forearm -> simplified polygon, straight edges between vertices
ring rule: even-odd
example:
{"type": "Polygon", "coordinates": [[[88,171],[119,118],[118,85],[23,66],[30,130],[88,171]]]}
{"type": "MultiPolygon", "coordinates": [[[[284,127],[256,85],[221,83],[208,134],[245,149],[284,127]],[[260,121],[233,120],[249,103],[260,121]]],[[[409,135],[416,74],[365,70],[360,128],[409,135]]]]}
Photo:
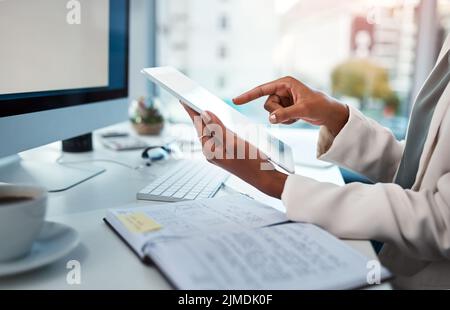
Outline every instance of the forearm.
{"type": "Polygon", "coordinates": [[[312,223],[324,228],[339,237],[353,239],[376,240],[392,244],[408,255],[425,260],[450,259],[450,242],[448,238],[450,228],[450,173],[441,177],[435,190],[425,190],[418,192],[403,189],[395,184],[383,184],[369,185],[358,183],[353,183],[341,187],[333,184],[323,183],[301,176],[289,176],[282,197],[289,219],[296,221],[312,223]]]}
{"type": "Polygon", "coordinates": [[[283,192],[288,175],[285,174],[274,169],[266,170],[261,169],[261,165],[265,162],[259,160],[257,161],[233,161],[228,164],[224,164],[224,162],[215,163],[247,183],[253,186],[262,192],[274,198],[280,199],[283,192]]]}
{"type": "Polygon", "coordinates": [[[288,175],[283,173],[276,170],[270,171],[261,171],[261,174],[258,179],[258,183],[256,187],[263,192],[268,195],[275,198],[280,199],[284,189],[286,181],[287,181],[288,175]]]}

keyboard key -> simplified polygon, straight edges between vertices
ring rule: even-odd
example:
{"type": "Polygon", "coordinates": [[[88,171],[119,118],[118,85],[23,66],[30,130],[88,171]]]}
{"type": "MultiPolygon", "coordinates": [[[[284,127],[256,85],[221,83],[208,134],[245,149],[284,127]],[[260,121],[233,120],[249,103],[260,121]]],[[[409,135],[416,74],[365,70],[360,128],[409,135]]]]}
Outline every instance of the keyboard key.
{"type": "Polygon", "coordinates": [[[188,200],[192,200],[196,198],[198,195],[198,193],[191,192],[184,197],[184,198],[188,200]]]}
{"type": "Polygon", "coordinates": [[[206,162],[194,161],[182,161],[155,180],[138,193],[138,199],[146,200],[167,201],[174,201],[198,199],[202,199],[212,197],[228,176],[228,173],[206,162]]]}
{"type": "Polygon", "coordinates": [[[171,197],[176,198],[182,199],[180,198],[182,198],[187,194],[183,192],[178,192],[176,193],[171,197]]]}

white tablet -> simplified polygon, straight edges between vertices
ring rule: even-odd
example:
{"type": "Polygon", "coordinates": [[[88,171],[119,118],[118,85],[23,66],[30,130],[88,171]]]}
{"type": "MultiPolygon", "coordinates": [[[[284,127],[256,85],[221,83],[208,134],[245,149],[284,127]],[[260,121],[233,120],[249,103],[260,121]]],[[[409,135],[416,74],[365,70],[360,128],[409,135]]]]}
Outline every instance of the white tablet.
{"type": "Polygon", "coordinates": [[[209,111],[217,115],[226,127],[233,132],[253,145],[258,147],[272,162],[290,173],[295,173],[295,168],[292,149],[282,141],[270,134],[262,125],[258,126],[250,121],[248,118],[231,107],[222,100],[205,89],[174,68],[170,67],[157,67],[144,69],[142,71],[149,79],[166,90],[180,100],[184,102],[197,112],[209,111]]]}

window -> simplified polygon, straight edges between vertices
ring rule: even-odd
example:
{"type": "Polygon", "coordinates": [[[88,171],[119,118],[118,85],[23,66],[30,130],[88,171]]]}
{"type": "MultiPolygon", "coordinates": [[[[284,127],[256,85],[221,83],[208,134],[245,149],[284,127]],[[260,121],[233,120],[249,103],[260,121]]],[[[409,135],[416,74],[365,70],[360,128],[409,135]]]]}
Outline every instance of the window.
{"type": "Polygon", "coordinates": [[[450,35],[450,1],[446,0],[439,0],[438,2],[438,6],[439,22],[442,28],[441,29],[442,32],[440,34],[442,39],[446,39],[445,38],[449,33],[450,35]]]}
{"type": "MultiPolygon", "coordinates": [[[[165,20],[170,14],[170,8],[179,8],[183,2],[187,23],[178,29],[179,35],[191,44],[185,53],[160,47],[160,65],[169,65],[175,53],[178,63],[189,69],[190,76],[229,102],[231,98],[257,85],[287,75],[291,75],[360,109],[367,115],[389,127],[401,138],[405,134],[412,101],[428,67],[419,65],[425,57],[431,64],[435,59],[435,53],[418,53],[420,27],[424,26],[420,18],[423,4],[434,1],[406,0],[350,0],[346,1],[326,0],[227,0],[227,10],[234,13],[229,16],[223,14],[223,0],[159,0],[159,6],[164,6],[164,16],[159,16],[159,20],[165,20]],[[221,76],[217,81],[213,76],[221,76]]],[[[441,32],[450,32],[450,0],[438,0],[438,9],[441,32]]],[[[260,102],[238,108],[253,118],[266,121],[267,116],[260,102]]],[[[158,45],[165,46],[171,39],[163,33],[159,33],[158,45]]],[[[435,45],[441,45],[443,34],[441,34],[435,45]]],[[[308,127],[306,123],[298,123],[298,127],[308,127]]],[[[170,34],[175,37],[175,29],[171,29],[170,34]]]]}
{"type": "Polygon", "coordinates": [[[220,45],[218,50],[219,50],[218,54],[220,59],[224,59],[227,58],[227,47],[223,45],[220,45]]]}
{"type": "Polygon", "coordinates": [[[219,26],[221,30],[227,30],[229,26],[229,22],[228,17],[229,16],[224,15],[220,16],[219,21],[219,26]]]}
{"type": "Polygon", "coordinates": [[[226,87],[226,77],[223,75],[219,75],[217,81],[217,87],[220,89],[222,89],[226,87]]]}

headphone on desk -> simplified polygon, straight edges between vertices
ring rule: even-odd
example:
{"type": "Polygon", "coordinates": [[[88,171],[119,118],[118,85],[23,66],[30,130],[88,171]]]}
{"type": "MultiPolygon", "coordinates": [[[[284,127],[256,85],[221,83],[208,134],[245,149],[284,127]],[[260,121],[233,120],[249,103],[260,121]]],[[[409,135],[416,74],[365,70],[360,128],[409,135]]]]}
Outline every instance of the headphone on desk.
{"type": "Polygon", "coordinates": [[[167,159],[172,152],[172,149],[167,146],[150,146],[145,149],[142,153],[141,157],[145,160],[147,161],[145,166],[151,166],[154,161],[158,161],[162,160],[167,159]]]}

